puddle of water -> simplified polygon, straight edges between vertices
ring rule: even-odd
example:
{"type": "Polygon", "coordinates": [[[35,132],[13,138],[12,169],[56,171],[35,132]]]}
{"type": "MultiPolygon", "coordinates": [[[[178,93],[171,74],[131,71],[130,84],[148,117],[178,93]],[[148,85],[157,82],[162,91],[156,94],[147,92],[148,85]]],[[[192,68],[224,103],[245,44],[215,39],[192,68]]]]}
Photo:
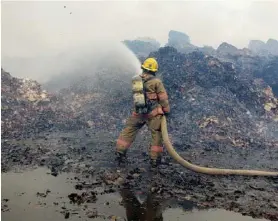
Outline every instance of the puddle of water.
{"type": "MultiPolygon", "coordinates": [[[[90,220],[87,215],[87,211],[97,209],[99,216],[93,220],[113,220],[110,216],[122,217],[116,220],[138,221],[163,221],[176,221],[180,220],[195,221],[215,221],[219,220],[232,221],[236,220],[241,221],[250,221],[252,220],[261,221],[264,219],[255,219],[241,215],[236,213],[218,209],[210,210],[197,210],[191,201],[178,202],[174,200],[162,201],[154,195],[142,195],[135,194],[131,189],[123,189],[116,193],[102,195],[98,194],[96,203],[86,203],[79,205],[69,203],[68,194],[75,193],[81,194],[85,190],[77,190],[73,187],[77,182],[74,178],[74,174],[61,174],[56,177],[49,174],[49,170],[45,168],[39,168],[31,171],[24,171],[24,173],[2,173],[2,210],[3,204],[8,206],[9,211],[2,212],[2,219],[9,221],[34,221],[65,220],[65,215],[60,211],[69,211],[70,215],[68,220],[90,220]],[[37,196],[37,192],[42,193],[42,196],[37,196]],[[4,199],[10,199],[6,203],[4,199]],[[85,205],[88,208],[84,209],[85,205]]],[[[103,191],[102,186],[93,190],[99,193],[103,191]]]]}
{"type": "Polygon", "coordinates": [[[163,217],[165,221],[171,220],[180,221],[186,220],[187,221],[224,221],[222,220],[229,221],[236,221],[234,220],[241,221],[268,221],[265,219],[255,219],[251,217],[245,216],[243,216],[240,214],[220,209],[216,209],[202,210],[203,211],[198,210],[194,210],[191,212],[186,212],[178,208],[174,209],[169,209],[163,213],[163,217]],[[172,218],[175,217],[174,219],[172,218]]]}
{"type": "Polygon", "coordinates": [[[6,203],[10,211],[6,212],[2,212],[2,219],[11,221],[26,220],[32,221],[39,220],[64,220],[63,215],[59,213],[61,207],[65,205],[68,201],[67,197],[70,192],[75,192],[73,184],[68,181],[75,176],[71,174],[62,174],[57,177],[48,174],[50,171],[44,168],[41,168],[30,171],[24,171],[24,173],[1,173],[2,183],[2,193],[1,200],[3,205],[3,199],[8,199],[10,200],[6,203]],[[46,193],[47,190],[52,191],[45,197],[38,197],[36,193],[46,193]],[[53,205],[58,201],[59,205],[53,205]]]}

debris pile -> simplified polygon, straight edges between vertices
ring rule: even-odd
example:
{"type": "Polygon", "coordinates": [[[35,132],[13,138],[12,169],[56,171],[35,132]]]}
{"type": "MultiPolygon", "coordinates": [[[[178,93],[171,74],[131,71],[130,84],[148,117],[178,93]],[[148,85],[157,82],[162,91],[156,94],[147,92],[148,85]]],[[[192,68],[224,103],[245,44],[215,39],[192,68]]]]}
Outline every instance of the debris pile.
{"type": "Polygon", "coordinates": [[[122,42],[132,51],[138,56],[140,57],[141,56],[145,57],[149,55],[148,54],[159,49],[160,45],[161,44],[154,39],[148,38],[138,38],[140,39],[132,40],[126,40],[122,42]]]}
{"type": "Polygon", "coordinates": [[[125,117],[129,115],[132,104],[132,98],[130,90],[131,86],[130,81],[133,75],[114,70],[100,70],[96,76],[92,77],[83,77],[71,84],[69,88],[62,89],[57,96],[60,102],[61,108],[64,108],[66,112],[72,111],[75,120],[81,122],[93,130],[100,130],[113,131],[122,127],[125,117]]]}
{"type": "MultiPolygon", "coordinates": [[[[218,59],[223,62],[228,62],[232,63],[235,67],[238,77],[247,79],[249,81],[255,78],[260,78],[264,80],[267,84],[271,86],[275,95],[278,96],[278,72],[277,74],[278,66],[278,41],[274,39],[270,39],[265,43],[261,41],[255,40],[251,40],[249,44],[248,48],[239,49],[232,45],[226,42],[221,43],[217,49],[210,46],[198,47],[190,43],[190,38],[187,34],[177,31],[171,30],[168,35],[169,36],[167,46],[173,47],[177,49],[181,53],[188,54],[194,52],[201,52],[207,55],[212,56],[218,59]]],[[[137,56],[141,58],[141,56],[146,57],[149,55],[147,54],[140,54],[138,50],[136,42],[130,41],[125,41],[129,43],[129,47],[137,56]]],[[[154,50],[150,50],[153,52],[159,49],[154,50]]]]}
{"type": "Polygon", "coordinates": [[[263,65],[253,72],[255,72],[255,77],[263,79],[267,84],[271,86],[275,95],[278,96],[278,56],[277,56],[269,59],[264,62],[259,62],[260,65],[260,63],[263,65]]]}
{"type": "Polygon", "coordinates": [[[226,43],[221,44],[217,50],[217,53],[205,52],[205,53],[213,56],[224,62],[229,62],[234,65],[239,77],[242,79],[254,80],[254,78],[258,78],[262,79],[265,83],[271,86],[275,95],[278,96],[278,56],[269,55],[267,56],[259,56],[253,52],[246,48],[242,49],[238,49],[233,46],[226,43]]]}
{"type": "Polygon", "coordinates": [[[258,40],[251,40],[249,43],[248,48],[257,54],[262,55],[267,55],[271,54],[274,55],[278,55],[278,41],[274,39],[268,39],[268,41],[266,43],[262,41],[258,40]]]}
{"type": "MultiPolygon", "coordinates": [[[[264,135],[271,134],[265,121],[273,122],[277,119],[276,102],[277,100],[267,85],[263,82],[258,82],[253,79],[241,79],[240,75],[235,67],[232,63],[224,62],[211,56],[205,55],[200,52],[194,52],[186,55],[178,52],[177,50],[171,47],[165,47],[150,55],[157,58],[160,65],[159,77],[163,80],[169,94],[172,109],[172,113],[169,119],[169,123],[170,131],[177,140],[183,139],[190,140],[195,144],[202,136],[205,140],[209,140],[208,145],[212,142],[227,142],[235,146],[242,146],[241,140],[248,144],[248,140],[252,142],[264,142],[267,137],[264,135]]],[[[130,88],[130,77],[124,76],[117,74],[118,79],[114,79],[112,72],[108,78],[98,78],[96,85],[90,88],[82,86],[78,83],[72,85],[69,90],[65,90],[61,95],[61,99],[64,99],[64,106],[70,105],[77,119],[81,122],[86,122],[87,126],[95,130],[103,129],[110,131],[119,131],[124,125],[126,118],[130,115],[132,104],[132,98],[130,88]],[[119,83],[119,78],[124,79],[119,83]]],[[[272,127],[277,128],[276,123],[272,127]]],[[[88,79],[84,82],[90,82],[88,79]]]]}
{"type": "Polygon", "coordinates": [[[170,96],[170,100],[172,108],[172,116],[170,120],[171,133],[176,132],[174,137],[185,137],[189,140],[195,137],[192,141],[197,142],[199,138],[205,135],[210,138],[215,137],[219,138],[224,136],[226,140],[235,140],[237,137],[244,140],[257,140],[261,142],[267,137],[261,135],[260,125],[264,125],[264,121],[269,112],[264,109],[265,103],[272,102],[271,111],[272,115],[269,119],[276,119],[275,115],[276,111],[274,105],[276,101],[273,94],[268,95],[264,92],[268,87],[264,84],[255,84],[252,80],[241,79],[237,71],[232,63],[223,62],[216,58],[204,54],[200,52],[194,52],[187,55],[180,53],[175,49],[170,47],[165,47],[150,55],[157,58],[160,65],[160,73],[170,96]],[[200,121],[205,118],[206,120],[202,123],[200,128],[200,121]]]}
{"type": "Polygon", "coordinates": [[[178,31],[172,30],[168,32],[168,43],[165,45],[168,46],[173,47],[184,53],[189,53],[196,50],[198,48],[190,43],[190,39],[188,35],[184,33],[178,31]]]}
{"type": "MultiPolygon", "coordinates": [[[[172,113],[169,119],[170,132],[178,139],[186,139],[195,142],[201,137],[207,140],[224,140],[234,144],[234,140],[252,140],[257,139],[263,141],[261,135],[267,133],[268,127],[264,125],[266,121],[276,127],[273,122],[277,121],[277,100],[273,94],[271,88],[257,80],[242,79],[232,63],[220,61],[219,59],[204,54],[200,52],[195,52],[185,55],[170,47],[164,47],[150,54],[158,60],[160,67],[158,76],[162,78],[169,94],[172,109],[172,113]]],[[[94,77],[83,77],[55,95],[50,95],[45,91],[43,91],[38,83],[30,80],[22,80],[14,78],[2,70],[2,126],[4,135],[16,133],[20,130],[37,131],[46,130],[55,128],[60,130],[77,129],[88,127],[94,130],[118,131],[122,129],[126,119],[131,114],[132,100],[130,88],[131,75],[126,75],[117,70],[104,70],[94,77]]]]}
{"type": "Polygon", "coordinates": [[[264,94],[266,95],[265,105],[264,103],[264,108],[267,113],[267,116],[274,119],[275,122],[278,122],[278,100],[274,95],[271,87],[269,86],[264,90],[264,94]]]}
{"type": "Polygon", "coordinates": [[[228,54],[236,54],[238,51],[238,49],[234,46],[225,42],[222,43],[222,45],[221,43],[217,49],[218,54],[219,53],[228,54]]]}
{"type": "Polygon", "coordinates": [[[1,69],[1,109],[2,122],[1,123],[1,135],[3,138],[10,137],[29,136],[32,134],[51,129],[53,125],[61,122],[63,123],[68,120],[69,115],[55,105],[55,96],[49,94],[44,90],[42,90],[41,85],[35,81],[27,79],[20,79],[12,77],[10,74],[1,69]]]}

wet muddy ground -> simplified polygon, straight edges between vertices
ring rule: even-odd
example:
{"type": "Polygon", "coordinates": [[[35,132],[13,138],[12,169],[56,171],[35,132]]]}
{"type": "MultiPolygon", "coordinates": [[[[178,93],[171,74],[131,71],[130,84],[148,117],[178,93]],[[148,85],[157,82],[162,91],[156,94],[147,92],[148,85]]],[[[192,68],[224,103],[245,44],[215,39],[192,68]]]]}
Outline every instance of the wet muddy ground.
{"type": "MultiPolygon", "coordinates": [[[[186,170],[174,162],[165,154],[162,165],[156,171],[150,171],[149,166],[147,149],[149,137],[141,132],[128,154],[129,164],[125,167],[118,167],[114,161],[114,146],[117,133],[101,131],[94,133],[90,131],[78,131],[74,133],[48,133],[35,138],[12,140],[2,140],[2,220],[17,220],[18,216],[25,218],[20,220],[62,220],[66,219],[77,220],[84,220],[93,218],[97,220],[146,220],[147,213],[153,217],[158,216],[157,220],[179,220],[221,220],[226,219],[237,220],[252,220],[251,217],[272,220],[278,220],[278,178],[222,176],[211,176],[194,173],[186,170]],[[38,166],[49,169],[42,169],[30,170],[38,166]],[[137,218],[142,212],[145,217],[137,218]],[[26,171],[22,173],[13,173],[19,171],[26,171]],[[127,216],[136,216],[131,219],[127,216]]],[[[183,149],[177,145],[178,152],[184,157],[199,165],[232,168],[244,168],[278,170],[278,148],[269,146],[263,147],[258,146],[251,149],[225,146],[215,146],[213,150],[203,145],[194,145],[187,142],[187,147],[183,149]]],[[[156,220],[152,218],[148,220],[156,220]]]]}
{"type": "MultiPolygon", "coordinates": [[[[2,185],[2,216],[3,220],[15,221],[19,219],[23,221],[42,220],[62,220],[66,219],[73,220],[88,220],[92,218],[96,220],[193,220],[202,220],[211,221],[224,219],[229,220],[250,221],[255,219],[249,217],[243,216],[237,213],[227,211],[219,209],[212,209],[208,210],[199,208],[197,204],[189,200],[182,200],[172,197],[168,199],[160,198],[157,194],[150,191],[135,191],[127,187],[119,188],[113,193],[105,192],[105,188],[101,186],[79,190],[74,187],[78,184],[78,180],[73,173],[63,173],[56,177],[51,175],[51,171],[45,168],[36,168],[38,169],[14,172],[10,172],[2,175],[3,182],[2,185]]],[[[264,219],[256,219],[259,221],[264,219]]]]}

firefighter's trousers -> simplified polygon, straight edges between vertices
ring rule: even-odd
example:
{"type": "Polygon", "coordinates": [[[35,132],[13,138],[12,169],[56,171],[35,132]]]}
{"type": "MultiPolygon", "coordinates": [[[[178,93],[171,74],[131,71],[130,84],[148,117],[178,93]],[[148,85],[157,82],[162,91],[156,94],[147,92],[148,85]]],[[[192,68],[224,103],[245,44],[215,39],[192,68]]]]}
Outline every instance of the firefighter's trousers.
{"type": "Polygon", "coordinates": [[[144,117],[144,115],[133,115],[128,118],[128,119],[125,127],[120,134],[119,138],[118,138],[116,146],[116,150],[117,152],[126,153],[127,150],[131,145],[135,139],[136,136],[139,130],[146,124],[151,132],[152,138],[150,152],[150,157],[152,160],[156,160],[160,157],[163,150],[162,144],[161,123],[162,115],[158,115],[153,117],[144,117]]]}

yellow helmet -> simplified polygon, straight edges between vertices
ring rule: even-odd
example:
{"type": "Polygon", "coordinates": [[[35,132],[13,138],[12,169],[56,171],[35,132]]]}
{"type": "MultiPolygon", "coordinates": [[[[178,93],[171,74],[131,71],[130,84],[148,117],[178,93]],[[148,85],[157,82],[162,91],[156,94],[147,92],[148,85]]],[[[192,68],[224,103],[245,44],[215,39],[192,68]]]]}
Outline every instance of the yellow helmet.
{"type": "Polygon", "coordinates": [[[158,68],[158,64],[155,58],[147,58],[143,63],[141,67],[146,70],[154,72],[157,72],[158,68]]]}

